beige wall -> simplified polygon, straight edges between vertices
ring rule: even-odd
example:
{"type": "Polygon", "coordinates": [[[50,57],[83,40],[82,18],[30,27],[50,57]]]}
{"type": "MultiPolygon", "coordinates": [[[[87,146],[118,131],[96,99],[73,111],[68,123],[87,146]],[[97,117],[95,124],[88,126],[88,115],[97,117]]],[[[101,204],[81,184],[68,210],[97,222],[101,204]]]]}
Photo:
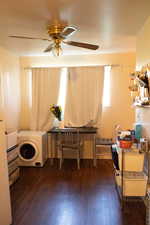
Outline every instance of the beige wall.
{"type": "MultiPolygon", "coordinates": [[[[107,137],[112,137],[114,125],[119,123],[125,129],[131,128],[134,121],[134,110],[131,106],[131,101],[130,94],[128,90],[129,82],[129,72],[134,71],[135,67],[135,53],[127,53],[123,54],[95,55],[69,56],[64,56],[57,58],[51,56],[43,57],[20,57],[20,63],[23,75],[24,68],[29,67],[36,67],[49,66],[56,67],[61,66],[59,67],[72,66],[105,65],[112,64],[119,65],[112,69],[112,75],[111,96],[112,94],[111,103],[111,107],[107,108],[103,111],[101,129],[102,136],[107,137]]],[[[26,122],[28,119],[29,112],[25,112],[25,108],[22,108],[25,113],[24,118],[26,119],[23,121],[21,121],[21,127],[26,129],[26,122]]]]}
{"type": "Polygon", "coordinates": [[[20,108],[20,92],[19,85],[20,87],[19,75],[20,77],[19,70],[20,67],[19,62],[19,57],[13,55],[13,54],[1,47],[0,48],[0,89],[1,87],[0,94],[0,117],[4,120],[5,120],[6,127],[6,131],[9,133],[17,129],[18,127],[20,108]]]}
{"type": "Polygon", "coordinates": [[[42,57],[36,56],[24,57],[20,57],[20,63],[22,68],[27,67],[40,67],[49,66],[53,67],[78,66],[88,66],[111,64],[127,65],[127,66],[131,65],[132,66],[134,65],[135,67],[135,53],[121,53],[119,54],[108,54],[94,55],[67,56],[56,57],[52,56],[40,56],[42,57]]]}
{"type": "Polygon", "coordinates": [[[130,95],[129,88],[128,90],[130,80],[129,75],[133,70],[134,66],[130,68],[126,67],[126,65],[124,65],[124,66],[112,68],[111,77],[111,103],[110,107],[108,107],[104,108],[102,116],[102,126],[101,130],[104,137],[113,137],[114,135],[114,128],[116,124],[120,124],[121,128],[124,129],[132,129],[135,118],[135,114],[130,95]]]}

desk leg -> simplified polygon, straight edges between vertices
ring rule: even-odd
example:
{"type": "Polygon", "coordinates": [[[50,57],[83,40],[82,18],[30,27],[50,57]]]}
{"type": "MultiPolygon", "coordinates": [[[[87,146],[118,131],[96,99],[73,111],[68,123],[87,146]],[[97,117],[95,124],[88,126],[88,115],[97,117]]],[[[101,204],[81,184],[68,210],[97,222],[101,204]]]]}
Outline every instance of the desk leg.
{"type": "Polygon", "coordinates": [[[52,141],[52,134],[48,133],[47,138],[47,145],[48,153],[48,157],[50,157],[51,163],[52,165],[52,144],[53,146],[52,141]]]}
{"type": "Polygon", "coordinates": [[[96,147],[95,142],[96,136],[97,135],[93,134],[93,166],[96,167],[96,147]]]}
{"type": "Polygon", "coordinates": [[[49,146],[52,146],[50,147],[51,149],[50,148],[51,153],[51,165],[53,165],[54,161],[54,160],[53,156],[54,158],[53,153],[53,134],[51,134],[51,138],[50,139],[51,143],[49,143],[49,146]]]}

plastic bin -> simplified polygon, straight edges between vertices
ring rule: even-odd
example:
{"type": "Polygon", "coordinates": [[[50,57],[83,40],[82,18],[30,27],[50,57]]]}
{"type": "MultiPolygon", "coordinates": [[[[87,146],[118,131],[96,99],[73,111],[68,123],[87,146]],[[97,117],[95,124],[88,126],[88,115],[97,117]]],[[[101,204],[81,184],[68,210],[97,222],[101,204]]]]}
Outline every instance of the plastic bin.
{"type": "MultiPolygon", "coordinates": [[[[144,153],[139,153],[139,151],[132,151],[132,150],[128,152],[124,152],[124,171],[142,172],[143,171],[144,161],[144,153]]],[[[120,150],[118,155],[119,157],[119,169],[122,170],[122,155],[120,150]]]]}
{"type": "MultiPolygon", "coordinates": [[[[126,196],[131,196],[136,197],[140,196],[145,196],[146,192],[147,180],[147,176],[143,173],[145,172],[124,172],[123,179],[123,195],[126,196]]],[[[116,179],[117,185],[119,185],[121,188],[121,175],[117,176],[116,175],[116,179]]]]}

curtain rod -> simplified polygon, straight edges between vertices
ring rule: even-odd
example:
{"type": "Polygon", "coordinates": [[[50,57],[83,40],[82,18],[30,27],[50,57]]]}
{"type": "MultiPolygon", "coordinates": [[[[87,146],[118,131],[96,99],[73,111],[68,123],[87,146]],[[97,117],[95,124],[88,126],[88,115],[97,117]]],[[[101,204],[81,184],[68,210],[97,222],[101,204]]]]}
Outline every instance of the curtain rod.
{"type": "MultiPolygon", "coordinates": [[[[53,68],[67,68],[82,67],[106,67],[104,66],[118,67],[122,65],[119,64],[107,64],[103,65],[93,65],[89,66],[91,65],[85,66],[87,65],[80,66],[76,65],[78,66],[48,66],[34,67],[35,66],[31,67],[24,67],[24,70],[37,69],[53,68]]],[[[132,65],[127,65],[130,66],[132,65]]]]}

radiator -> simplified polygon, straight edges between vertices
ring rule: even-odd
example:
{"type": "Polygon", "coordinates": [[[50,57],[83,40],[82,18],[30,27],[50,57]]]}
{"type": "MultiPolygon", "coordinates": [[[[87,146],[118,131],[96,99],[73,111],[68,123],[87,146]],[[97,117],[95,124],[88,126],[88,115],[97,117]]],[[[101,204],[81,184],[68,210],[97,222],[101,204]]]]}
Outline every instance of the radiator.
{"type": "Polygon", "coordinates": [[[18,145],[17,140],[17,131],[14,131],[14,132],[7,134],[6,133],[7,151],[8,168],[9,176],[9,184],[12,185],[19,177],[19,173],[20,175],[19,171],[20,171],[18,164],[18,150],[17,143],[18,145]]]}
{"type": "Polygon", "coordinates": [[[17,131],[14,131],[14,132],[7,134],[6,135],[7,145],[7,149],[11,148],[12,147],[17,145],[17,131]]]}

